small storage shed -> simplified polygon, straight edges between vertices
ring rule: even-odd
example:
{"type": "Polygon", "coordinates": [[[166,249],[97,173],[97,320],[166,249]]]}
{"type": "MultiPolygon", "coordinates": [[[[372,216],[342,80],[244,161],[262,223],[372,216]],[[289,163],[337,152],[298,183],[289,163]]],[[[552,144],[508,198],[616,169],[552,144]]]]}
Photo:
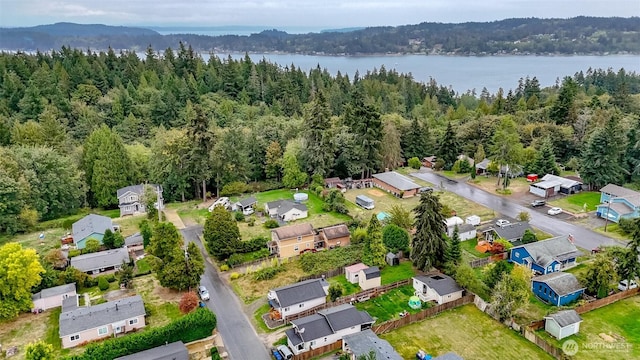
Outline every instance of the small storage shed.
{"type": "Polygon", "coordinates": [[[479,216],[475,215],[471,215],[465,219],[465,223],[468,224],[475,226],[476,226],[480,225],[481,221],[481,219],[479,216]]]}
{"type": "Polygon", "coordinates": [[[386,256],[386,263],[391,266],[394,266],[399,265],[400,260],[397,254],[395,254],[391,252],[389,252],[386,256]]]}
{"type": "Polygon", "coordinates": [[[575,310],[565,310],[545,317],[545,330],[554,337],[559,340],[579,332],[579,328],[580,324],[583,320],[582,319],[575,310]]]}
{"type": "Polygon", "coordinates": [[[359,285],[362,290],[366,290],[381,286],[381,276],[380,269],[376,266],[374,266],[361,270],[358,276],[359,285]]]}
{"type": "Polygon", "coordinates": [[[349,282],[354,284],[359,283],[358,279],[359,273],[361,270],[366,269],[369,267],[368,266],[362,263],[358,263],[347,267],[345,267],[345,274],[346,278],[349,282]]]}

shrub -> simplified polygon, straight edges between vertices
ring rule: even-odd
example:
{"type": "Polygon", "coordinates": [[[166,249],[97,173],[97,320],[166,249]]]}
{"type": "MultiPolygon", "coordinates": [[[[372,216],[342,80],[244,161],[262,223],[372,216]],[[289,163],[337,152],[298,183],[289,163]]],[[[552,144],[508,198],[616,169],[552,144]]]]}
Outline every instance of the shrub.
{"type": "Polygon", "coordinates": [[[272,229],[280,227],[277,221],[273,219],[269,219],[264,223],[264,227],[268,229],[272,229]]]}
{"type": "Polygon", "coordinates": [[[502,244],[504,251],[508,251],[514,246],[509,241],[501,238],[494,240],[494,243],[502,244]]]}
{"type": "Polygon", "coordinates": [[[631,219],[625,218],[620,218],[618,225],[621,230],[627,234],[632,234],[635,228],[635,222],[640,220],[631,219]]]}
{"type": "Polygon", "coordinates": [[[81,250],[77,249],[71,249],[70,251],[69,249],[68,257],[70,258],[81,255],[81,250]]]}
{"type": "Polygon", "coordinates": [[[251,216],[247,222],[247,224],[249,227],[253,227],[255,224],[256,218],[253,216],[251,216]]]}
{"type": "Polygon", "coordinates": [[[413,168],[414,169],[420,169],[422,165],[419,158],[417,157],[413,157],[409,159],[408,162],[409,167],[413,168]]]}
{"type": "Polygon", "coordinates": [[[245,193],[249,191],[250,189],[248,185],[243,182],[235,181],[237,182],[231,182],[223,186],[222,190],[220,192],[220,196],[226,196],[237,195],[245,193]]]}
{"type": "Polygon", "coordinates": [[[108,283],[112,283],[116,281],[116,278],[114,274],[108,274],[110,275],[106,275],[105,277],[108,282],[108,283]]]}
{"type": "Polygon", "coordinates": [[[351,234],[351,244],[358,244],[363,243],[367,235],[367,229],[364,227],[357,227],[351,234]]]}
{"type": "Polygon", "coordinates": [[[270,240],[265,237],[261,236],[257,236],[247,241],[243,241],[241,245],[241,249],[240,247],[237,252],[246,253],[257,251],[266,248],[266,244],[270,240]]]}
{"type": "Polygon", "coordinates": [[[522,243],[525,244],[526,244],[538,241],[537,237],[535,233],[529,229],[526,229],[522,237],[522,243]]]}
{"type": "Polygon", "coordinates": [[[25,350],[25,360],[54,360],[54,350],[53,345],[44,342],[44,341],[40,340],[40,341],[28,344],[25,350]]]}
{"type": "Polygon", "coordinates": [[[343,292],[343,287],[339,284],[333,284],[329,287],[328,292],[328,294],[331,302],[333,302],[341,296],[342,296],[343,292]]]}
{"type": "Polygon", "coordinates": [[[521,211],[517,216],[517,220],[523,222],[528,222],[530,219],[530,213],[526,211],[521,211]]]}
{"type": "Polygon", "coordinates": [[[235,280],[239,278],[240,276],[240,274],[236,272],[232,272],[234,273],[231,273],[230,278],[231,280],[235,280]]]}
{"type": "Polygon", "coordinates": [[[190,291],[186,293],[182,296],[179,304],[179,308],[182,313],[185,314],[189,313],[198,307],[199,303],[199,299],[195,292],[190,291]]]}
{"type": "Polygon", "coordinates": [[[98,278],[98,286],[101,291],[104,291],[108,289],[109,287],[109,283],[106,278],[107,277],[101,276],[99,277],[98,278]]]}
{"type": "Polygon", "coordinates": [[[239,212],[235,212],[234,216],[236,221],[243,221],[245,220],[245,216],[243,212],[237,211],[239,212]]]}
{"type": "Polygon", "coordinates": [[[217,347],[212,347],[211,350],[211,360],[220,360],[223,358],[220,355],[218,350],[217,347]]]}
{"type": "Polygon", "coordinates": [[[220,271],[224,272],[229,270],[229,266],[226,264],[224,264],[220,266],[220,271]]]}
{"type": "Polygon", "coordinates": [[[254,279],[258,281],[267,280],[274,278],[279,272],[284,271],[284,268],[280,267],[269,267],[256,271],[254,274],[254,279]]]}
{"type": "Polygon", "coordinates": [[[313,275],[321,274],[331,270],[358,262],[362,259],[362,245],[354,245],[336,248],[330,251],[323,251],[315,253],[306,253],[301,256],[299,262],[302,269],[305,273],[313,275]]]}
{"type": "Polygon", "coordinates": [[[249,187],[251,192],[261,192],[278,189],[282,188],[282,184],[280,182],[274,181],[261,181],[259,182],[253,182],[248,184],[249,187]]]}
{"type": "Polygon", "coordinates": [[[233,267],[242,263],[243,261],[243,257],[241,254],[235,253],[237,254],[232,254],[226,262],[226,265],[229,267],[233,267]]]}

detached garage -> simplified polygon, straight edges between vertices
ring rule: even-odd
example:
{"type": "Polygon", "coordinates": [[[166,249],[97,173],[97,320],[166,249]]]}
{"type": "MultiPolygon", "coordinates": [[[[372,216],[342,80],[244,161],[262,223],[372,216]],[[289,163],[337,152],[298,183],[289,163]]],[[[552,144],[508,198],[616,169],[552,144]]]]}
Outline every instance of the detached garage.
{"type": "Polygon", "coordinates": [[[549,180],[551,181],[541,181],[537,183],[530,184],[530,188],[529,192],[533,194],[541,197],[546,198],[556,195],[560,189],[561,183],[558,181],[549,180]]]}

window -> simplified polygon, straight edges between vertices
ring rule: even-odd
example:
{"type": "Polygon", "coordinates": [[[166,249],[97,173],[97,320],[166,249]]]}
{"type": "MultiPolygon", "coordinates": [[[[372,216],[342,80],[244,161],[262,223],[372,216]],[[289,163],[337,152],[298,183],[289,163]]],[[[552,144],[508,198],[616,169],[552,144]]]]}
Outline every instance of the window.
{"type": "Polygon", "coordinates": [[[284,312],[288,312],[290,309],[290,307],[286,307],[285,309],[284,307],[284,312]]]}
{"type": "Polygon", "coordinates": [[[108,330],[106,326],[105,327],[99,328],[98,331],[98,335],[103,335],[107,334],[108,330]]]}
{"type": "Polygon", "coordinates": [[[299,308],[300,308],[304,307],[304,303],[300,303],[302,304],[299,304],[299,308]]]}
{"type": "Polygon", "coordinates": [[[515,255],[518,259],[520,254],[517,252],[516,251],[515,255]]]}
{"type": "Polygon", "coordinates": [[[310,243],[307,243],[306,246],[306,248],[309,248],[310,247],[310,243]]]}
{"type": "Polygon", "coordinates": [[[311,347],[315,346],[315,341],[311,341],[310,344],[310,346],[313,346],[311,347]]]}
{"type": "Polygon", "coordinates": [[[302,238],[302,236],[298,236],[297,239],[298,242],[301,242],[302,238]]]}
{"type": "Polygon", "coordinates": [[[304,350],[304,343],[300,344],[299,344],[297,348],[299,350],[304,350]]]}
{"type": "Polygon", "coordinates": [[[294,251],[298,251],[299,249],[300,248],[296,245],[294,248],[294,251]]]}
{"type": "Polygon", "coordinates": [[[70,336],[70,341],[75,341],[79,340],[80,337],[79,334],[74,335],[70,336]]]}
{"type": "Polygon", "coordinates": [[[129,325],[133,325],[138,323],[138,319],[136,318],[132,319],[129,320],[129,325]]]}

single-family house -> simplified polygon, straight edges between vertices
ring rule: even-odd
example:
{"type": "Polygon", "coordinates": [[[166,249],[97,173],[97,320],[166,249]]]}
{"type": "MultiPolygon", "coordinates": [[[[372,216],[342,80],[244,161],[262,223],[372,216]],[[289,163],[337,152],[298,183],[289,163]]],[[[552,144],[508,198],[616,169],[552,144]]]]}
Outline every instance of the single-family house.
{"type": "Polygon", "coordinates": [[[463,293],[463,289],[449,276],[442,274],[438,274],[434,275],[422,275],[413,277],[413,287],[415,291],[415,295],[419,297],[423,302],[433,301],[437,302],[439,305],[445,303],[456,300],[462,297],[463,293]]]}
{"type": "Polygon", "coordinates": [[[233,205],[233,210],[241,212],[246,215],[248,215],[252,214],[254,210],[253,209],[256,204],[257,204],[257,199],[253,196],[249,196],[251,197],[245,198],[240,200],[234,204],[233,205]]]}
{"type": "Polygon", "coordinates": [[[551,174],[547,174],[540,179],[542,181],[531,183],[529,187],[529,192],[540,197],[547,198],[556,195],[560,193],[565,194],[573,194],[582,190],[582,183],[578,181],[551,174]]]}
{"type": "Polygon", "coordinates": [[[359,285],[362,290],[366,290],[381,286],[381,275],[380,270],[377,266],[373,266],[365,269],[361,269],[358,275],[358,281],[359,285]]]}
{"type": "Polygon", "coordinates": [[[545,329],[547,332],[558,340],[560,340],[571,335],[579,333],[580,324],[583,320],[582,319],[575,310],[564,310],[544,317],[545,321],[545,329]]]}
{"type": "Polygon", "coordinates": [[[32,295],[33,309],[37,309],[46,310],[57,307],[61,307],[64,299],[71,297],[76,295],[76,284],[74,283],[67,284],[58,286],[41,290],[41,291],[32,295]]]}
{"type": "Polygon", "coordinates": [[[409,178],[394,171],[390,171],[373,175],[373,184],[377,187],[391,193],[400,198],[408,198],[417,195],[421,186],[410,180],[409,178]]]}
{"type": "Polygon", "coordinates": [[[510,165],[504,165],[500,166],[499,172],[499,176],[501,177],[505,176],[505,174],[509,176],[509,178],[514,178],[522,176],[524,176],[523,166],[518,164],[512,164],[510,165]]]}
{"type": "Polygon", "coordinates": [[[139,295],[129,297],[92,306],[80,307],[60,314],[59,321],[59,335],[61,339],[63,348],[71,348],[92,341],[115,336],[139,329],[145,326],[145,317],[146,313],[142,299],[139,295]]]}
{"type": "Polygon", "coordinates": [[[550,304],[557,306],[563,306],[579,299],[584,291],[585,288],[581,285],[573,274],[562,272],[554,272],[532,278],[532,290],[535,295],[542,300],[550,304]]]}
{"type": "Polygon", "coordinates": [[[609,184],[600,189],[601,195],[601,203],[597,208],[597,216],[604,218],[617,223],[622,218],[627,218],[631,219],[640,217],[640,193],[614,184],[609,184]]]}
{"type": "Polygon", "coordinates": [[[475,226],[464,222],[460,217],[455,216],[445,219],[447,227],[447,234],[451,239],[457,226],[458,230],[458,236],[460,241],[465,241],[477,237],[477,232],[475,226]]]}
{"type": "Polygon", "coordinates": [[[359,311],[353,305],[347,304],[329,308],[312,315],[291,321],[293,327],[285,332],[287,339],[288,345],[296,355],[306,352],[313,349],[332,344],[342,339],[344,336],[360,332],[371,328],[375,320],[365,311],[359,311]]]}
{"type": "Polygon", "coordinates": [[[429,157],[424,157],[422,161],[422,166],[426,167],[427,168],[432,168],[434,167],[437,160],[436,156],[427,156],[429,157]]]}
{"type": "Polygon", "coordinates": [[[114,360],[189,360],[189,353],[187,348],[181,340],[163,345],[122,357],[115,358],[114,360]]]}
{"type": "Polygon", "coordinates": [[[130,260],[128,249],[124,248],[117,249],[113,249],[99,252],[76,256],[71,258],[71,266],[83,272],[90,274],[97,274],[101,272],[112,270],[118,270],[122,266],[123,262],[128,263],[130,260]]]}
{"type": "Polygon", "coordinates": [[[117,190],[117,196],[119,204],[120,216],[132,215],[137,214],[146,213],[147,209],[144,200],[144,195],[145,187],[153,188],[154,192],[154,199],[157,191],[162,192],[159,186],[154,184],[140,184],[136,185],[133,185],[121,188],[117,190]]]}
{"type": "Polygon", "coordinates": [[[528,222],[519,222],[515,223],[511,223],[500,226],[491,225],[483,231],[483,236],[485,240],[490,241],[501,238],[511,242],[520,241],[522,238],[526,230],[534,231],[531,227],[528,222]]]}
{"type": "Polygon", "coordinates": [[[277,200],[265,204],[265,211],[270,216],[275,218],[276,217],[285,221],[293,221],[304,218],[308,217],[308,209],[306,205],[289,200],[277,200]]]}
{"type": "Polygon", "coordinates": [[[476,164],[475,163],[476,174],[479,175],[484,175],[488,174],[488,170],[491,162],[489,159],[485,158],[480,162],[476,164]]]}
{"type": "Polygon", "coordinates": [[[77,295],[72,296],[65,297],[62,301],[61,310],[62,313],[74,310],[79,307],[79,296],[77,295]]]}
{"type": "Polygon", "coordinates": [[[369,268],[368,267],[368,266],[362,263],[358,263],[347,267],[345,267],[345,276],[347,280],[348,281],[353,284],[359,283],[359,274],[361,270],[369,268]]]}
{"type": "Polygon", "coordinates": [[[576,258],[582,254],[574,244],[571,235],[568,236],[564,235],[545,240],[535,242],[514,247],[510,250],[510,261],[528,267],[537,273],[542,274],[546,274],[559,271],[576,265],[576,258]]]}
{"type": "Polygon", "coordinates": [[[90,214],[72,224],[72,233],[74,245],[79,249],[84,249],[86,245],[86,241],[90,238],[97,239],[102,245],[102,240],[107,229],[108,230],[114,231],[113,224],[111,218],[105,216],[94,214],[90,214]]]}
{"type": "Polygon", "coordinates": [[[287,258],[299,255],[303,250],[321,248],[324,246],[320,243],[320,239],[316,240],[316,234],[311,224],[307,223],[303,223],[276,228],[271,231],[271,237],[272,239],[269,244],[272,253],[277,255],[281,258],[287,258]]]}
{"type": "Polygon", "coordinates": [[[125,245],[129,251],[135,251],[144,249],[144,240],[141,234],[139,232],[129,236],[124,239],[125,245]]]}
{"type": "Polygon", "coordinates": [[[326,297],[328,293],[329,283],[324,279],[311,279],[308,280],[270,290],[267,297],[272,308],[279,313],[282,318],[293,315],[306,310],[326,303],[326,297]]]}
{"type": "Polygon", "coordinates": [[[387,341],[378,337],[370,328],[359,332],[348,335],[342,337],[342,351],[350,355],[350,360],[355,360],[362,356],[368,356],[373,351],[376,359],[387,360],[401,360],[403,359],[387,341]]]}
{"type": "Polygon", "coordinates": [[[348,246],[350,243],[350,232],[348,228],[345,224],[340,224],[318,229],[318,235],[323,243],[323,247],[327,249],[332,249],[336,247],[344,246],[348,246]]]}

